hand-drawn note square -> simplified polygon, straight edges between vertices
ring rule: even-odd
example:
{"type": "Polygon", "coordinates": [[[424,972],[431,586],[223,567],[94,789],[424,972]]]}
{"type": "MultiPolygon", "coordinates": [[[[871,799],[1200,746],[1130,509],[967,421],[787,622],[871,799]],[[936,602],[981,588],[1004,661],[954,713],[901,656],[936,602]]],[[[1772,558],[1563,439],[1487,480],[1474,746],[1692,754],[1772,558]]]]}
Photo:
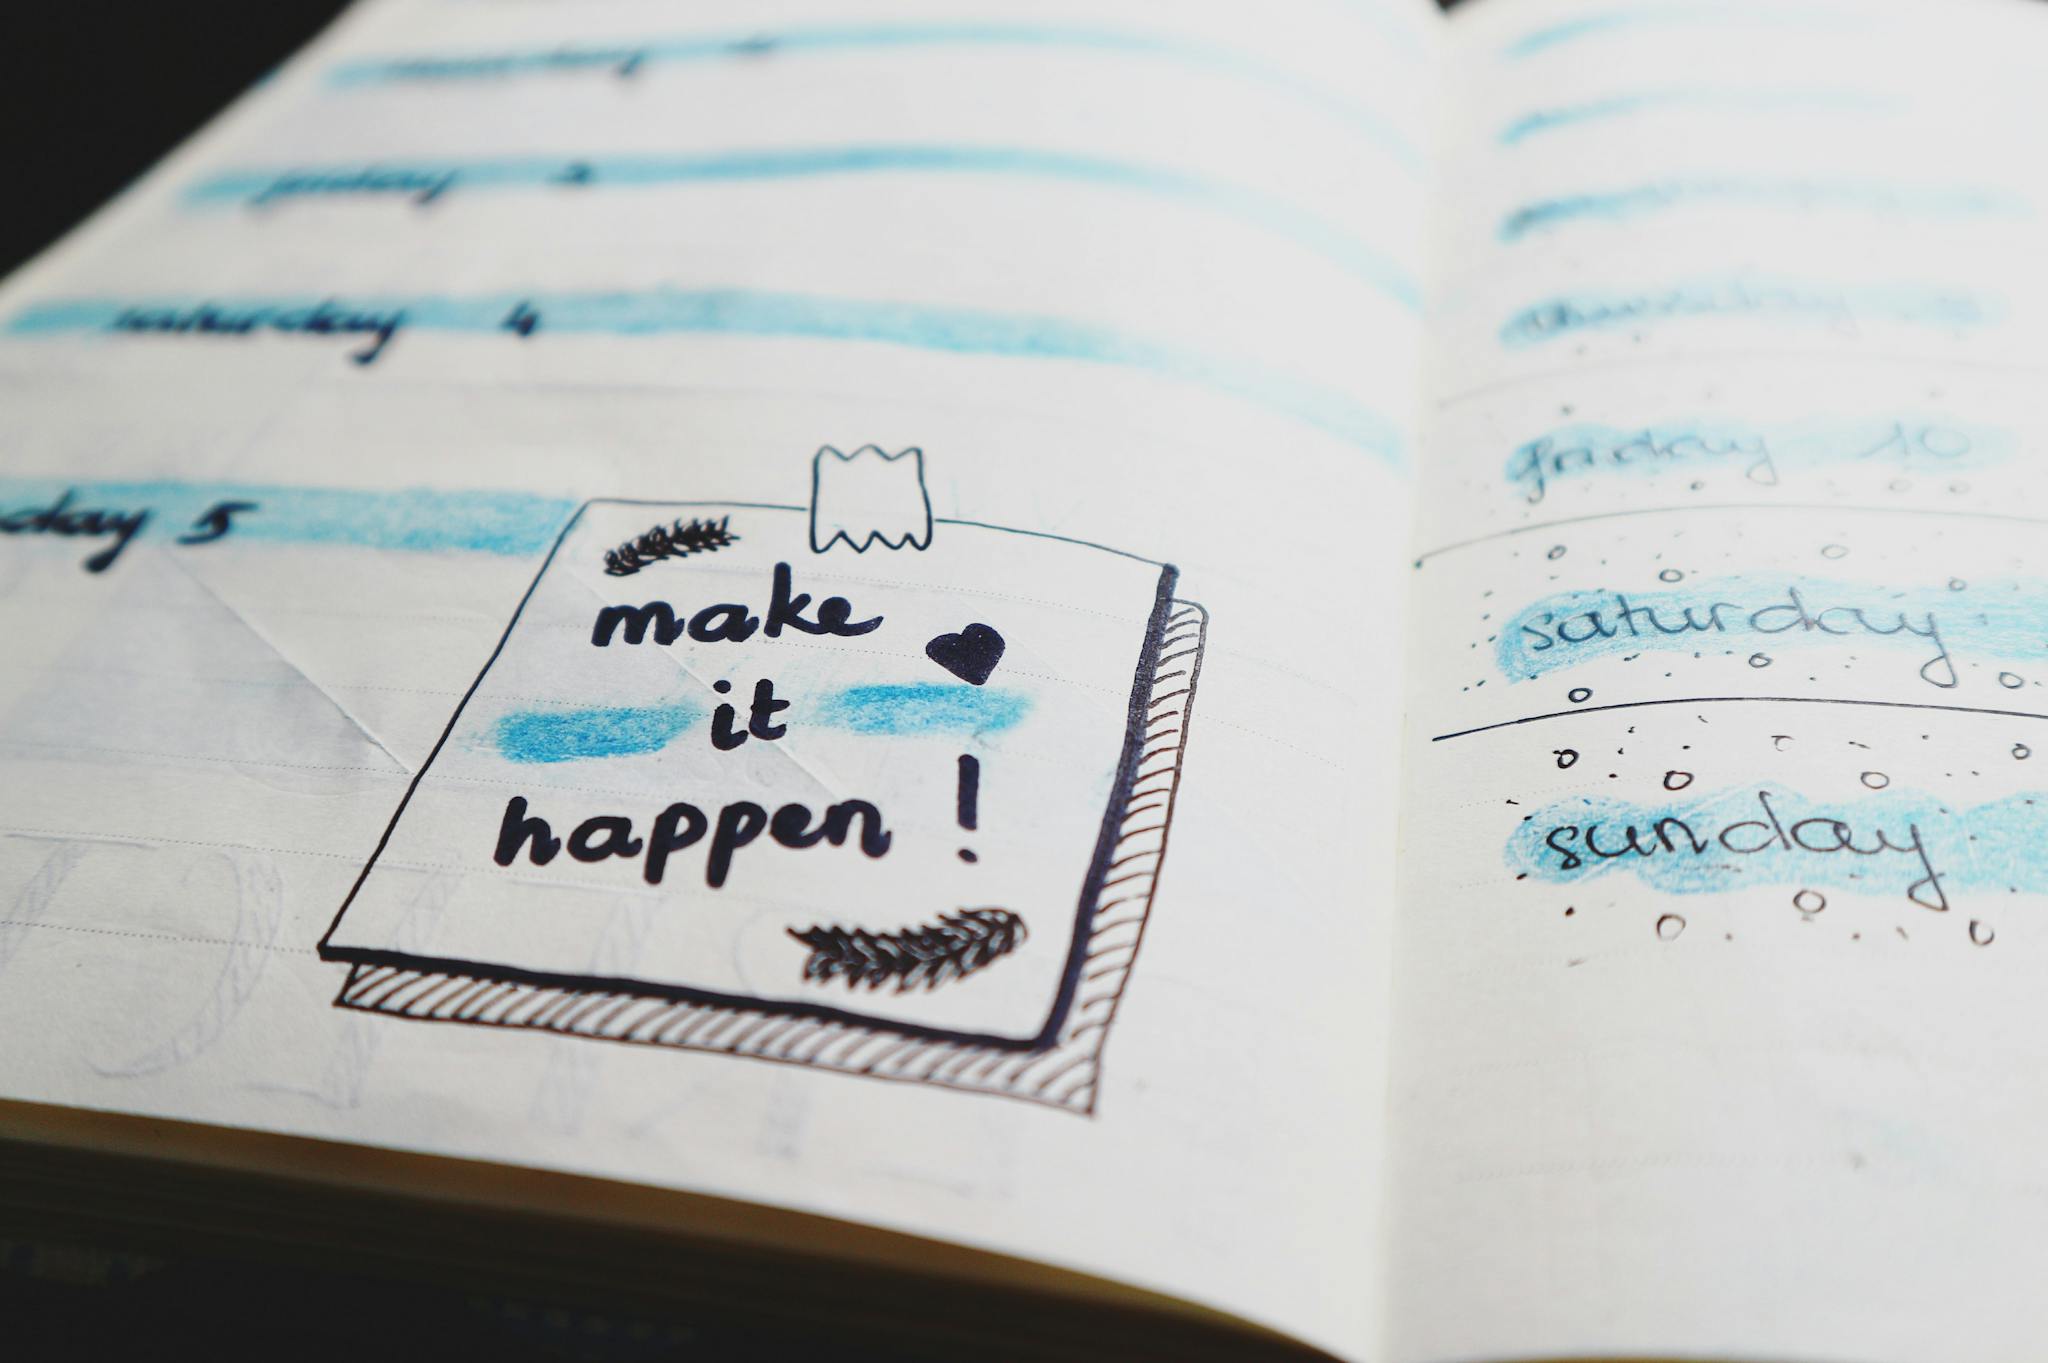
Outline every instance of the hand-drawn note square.
{"type": "Polygon", "coordinates": [[[1175,600],[1173,567],[1058,537],[939,519],[923,538],[854,553],[845,536],[819,546],[806,507],[594,500],[573,518],[399,809],[320,950],[352,967],[337,1003],[378,1013],[713,1051],[1004,1094],[1092,1112],[1101,1050],[1144,926],[1164,850],[1206,623],[1201,607],[1175,600]]]}

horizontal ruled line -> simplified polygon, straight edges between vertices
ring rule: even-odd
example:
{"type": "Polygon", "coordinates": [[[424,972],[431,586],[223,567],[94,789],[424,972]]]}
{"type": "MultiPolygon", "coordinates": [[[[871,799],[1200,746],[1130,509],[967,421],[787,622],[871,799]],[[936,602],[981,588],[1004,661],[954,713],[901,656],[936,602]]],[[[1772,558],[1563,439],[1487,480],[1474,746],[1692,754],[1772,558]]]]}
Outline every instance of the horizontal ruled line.
{"type": "Polygon", "coordinates": [[[1707,348],[1651,354],[1618,354],[1507,375],[1433,397],[1434,408],[1443,410],[1499,392],[1613,369],[1675,367],[1705,360],[1806,362],[1816,365],[1841,364],[1859,365],[1892,364],[1950,368],[1971,371],[2033,375],[2048,371],[2048,363],[2038,359],[1990,360],[1930,352],[1826,349],[1817,347],[1707,348]]]}
{"type": "Polygon", "coordinates": [[[1417,146],[1379,110],[1289,69],[1268,64],[1242,50],[1142,30],[1002,22],[944,21],[894,24],[829,24],[721,34],[674,35],[489,51],[398,54],[349,58],[326,69],[323,82],[333,90],[591,72],[626,81],[643,77],[650,68],[678,64],[721,63],[756,67],[773,58],[969,47],[1017,51],[1107,53],[1122,58],[1143,58],[1232,79],[1286,96],[1365,135],[1408,171],[1419,174],[1424,160],[1417,146]]]}
{"type": "Polygon", "coordinates": [[[1653,707],[1737,703],[1833,705],[1971,714],[2041,720],[2048,720],[2048,713],[2018,710],[1922,702],[1889,701],[1834,697],[1766,696],[1695,696],[1613,703],[1594,706],[1582,706],[1530,715],[1435,735],[1431,742],[1441,742],[1486,732],[1570,716],[1653,707]]]}
{"type": "Polygon", "coordinates": [[[165,340],[232,341],[268,334],[364,346],[346,358],[359,366],[373,363],[399,336],[414,332],[492,336],[501,344],[525,344],[530,337],[593,335],[624,337],[719,335],[798,341],[863,344],[1010,361],[1067,362],[1144,373],[1274,412],[1400,465],[1403,439],[1395,423],[1346,392],[1269,367],[1259,358],[1211,354],[1165,339],[1064,317],[931,303],[743,289],[654,289],[622,292],[444,294],[339,296],[331,294],[157,297],[55,297],[30,303],[0,325],[0,335],[40,339],[86,333],[134,343],[165,340]]]}
{"type": "Polygon", "coordinates": [[[1421,306],[1420,286],[1408,273],[1357,234],[1311,211],[1251,187],[1216,181],[1174,169],[1097,156],[1030,147],[929,144],[860,144],[671,154],[399,159],[337,164],[284,165],[225,170],[187,187],[182,197],[193,207],[239,204],[259,208],[354,197],[395,199],[421,207],[468,193],[541,190],[576,196],[614,189],[798,181],[822,177],[900,174],[1046,180],[1141,194],[1228,217],[1311,250],[1413,311],[1421,306]]]}
{"type": "Polygon", "coordinates": [[[1986,520],[2027,525],[2048,525],[2048,517],[1964,509],[1859,506],[1843,504],[1779,502],[1731,502],[1637,508],[1564,517],[1501,529],[1484,535],[1443,544],[1419,554],[1413,561],[1418,568],[1426,561],[1446,553],[1518,535],[1584,523],[1648,515],[1719,511],[1763,511],[1834,512],[1865,515],[1894,515],[1986,520]]]}

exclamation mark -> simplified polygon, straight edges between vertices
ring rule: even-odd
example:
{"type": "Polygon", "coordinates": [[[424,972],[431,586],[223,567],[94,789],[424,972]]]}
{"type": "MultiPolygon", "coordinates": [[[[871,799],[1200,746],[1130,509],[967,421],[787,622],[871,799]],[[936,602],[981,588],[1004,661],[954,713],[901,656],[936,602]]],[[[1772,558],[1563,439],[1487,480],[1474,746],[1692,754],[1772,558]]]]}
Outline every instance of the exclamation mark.
{"type": "MultiPolygon", "coordinates": [[[[978,823],[978,803],[980,764],[976,757],[963,753],[958,759],[958,778],[956,816],[960,826],[968,831],[976,830],[978,823]]],[[[973,863],[979,859],[970,848],[962,847],[957,854],[963,861],[973,863]]]]}

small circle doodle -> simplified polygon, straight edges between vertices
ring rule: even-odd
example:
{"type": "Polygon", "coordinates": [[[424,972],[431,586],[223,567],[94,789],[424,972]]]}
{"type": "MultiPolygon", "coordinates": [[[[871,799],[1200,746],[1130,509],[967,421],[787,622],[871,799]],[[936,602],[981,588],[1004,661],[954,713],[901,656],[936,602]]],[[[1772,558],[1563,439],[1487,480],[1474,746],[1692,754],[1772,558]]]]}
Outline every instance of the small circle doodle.
{"type": "Polygon", "coordinates": [[[1919,432],[1918,442],[1924,451],[1939,458],[1956,458],[1968,453],[1972,447],[1971,441],[1964,432],[1929,426],[1919,432]]]}

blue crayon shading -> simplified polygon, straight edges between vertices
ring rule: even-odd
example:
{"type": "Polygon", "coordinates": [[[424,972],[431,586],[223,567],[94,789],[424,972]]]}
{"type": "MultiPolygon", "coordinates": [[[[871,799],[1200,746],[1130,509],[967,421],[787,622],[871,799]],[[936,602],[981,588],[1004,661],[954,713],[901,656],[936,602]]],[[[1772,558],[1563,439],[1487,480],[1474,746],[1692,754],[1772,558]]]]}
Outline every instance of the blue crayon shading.
{"type": "Polygon", "coordinates": [[[1019,723],[1031,710],[1031,699],[1021,692],[947,683],[920,683],[916,684],[856,686],[828,695],[809,718],[810,722],[868,735],[956,735],[1001,732],[1019,723]]]}
{"type": "Polygon", "coordinates": [[[1661,14],[1618,12],[1589,16],[1552,25],[1532,31],[1507,45],[1503,51],[1510,57],[1526,57],[1591,36],[1637,27],[1665,16],[1661,14]]]}
{"type": "MultiPolygon", "coordinates": [[[[1920,680],[1945,690],[1957,686],[1960,661],[2037,662],[2048,658],[2048,582],[1951,582],[1942,586],[1899,588],[1786,575],[1707,578],[1643,590],[1584,589],[1548,594],[1521,608],[1503,624],[1494,642],[1498,667],[1511,682],[1539,678],[1598,658],[1668,652],[1739,652],[1752,654],[1753,666],[1766,667],[1786,651],[1825,648],[1860,654],[1876,648],[1917,657],[1920,680]]],[[[2021,679],[2002,673],[2001,684],[2017,688],[2021,679]]]]}
{"type": "Polygon", "coordinates": [[[1720,3],[1709,5],[1670,5],[1651,9],[1639,8],[1598,13],[1538,28],[1508,44],[1503,50],[1509,58],[1528,57],[1584,39],[1648,27],[1710,25],[1718,28],[1737,21],[1759,24],[1835,27],[1845,26],[1844,15],[1771,5],[1770,7],[1720,3]]]}
{"type": "Polygon", "coordinates": [[[1629,428],[1582,422],[1557,428],[1516,447],[1502,466],[1504,481],[1530,504],[1540,503],[1559,482],[1683,473],[1689,476],[1708,466],[1738,466],[1753,483],[1776,485],[1781,474],[1856,463],[1896,474],[1946,474],[1987,467],[2010,459],[2018,447],[2012,432],[1941,417],[1907,414],[1851,420],[1821,418],[1771,424],[1715,419],[1676,420],[1629,428]]]}
{"type": "Polygon", "coordinates": [[[552,545],[580,502],[576,500],[517,492],[410,489],[380,491],[226,482],[108,481],[0,478],[0,519],[51,506],[68,491],[73,509],[148,510],[149,518],[138,538],[168,540],[192,533],[211,508],[230,502],[251,504],[233,512],[221,544],[254,541],[424,552],[464,551],[515,557],[543,554],[552,545]]]}
{"type": "Polygon", "coordinates": [[[2016,217],[2028,215],[2027,204],[2017,196],[1996,189],[1965,187],[1914,187],[1804,181],[1723,179],[1667,182],[1550,198],[1524,205],[1506,215],[1497,232],[1501,241],[1514,242],[1532,233],[1584,221],[1623,222],[1651,213],[1698,205],[1728,205],[1798,210],[1846,209],[1887,216],[1948,218],[1998,215],[2016,217]]]}
{"type": "Polygon", "coordinates": [[[343,89],[464,80],[485,80],[594,71],[630,80],[658,66],[704,63],[762,63],[782,56],[961,47],[1105,53],[1144,58],[1222,75],[1277,91],[1363,131],[1406,168],[1419,169],[1422,160],[1417,147],[1369,106],[1239,51],[1159,34],[1102,28],[965,21],[884,25],[828,25],[721,35],[662,38],[588,46],[561,45],[520,50],[354,58],[330,66],[324,79],[331,88],[343,89]]]}
{"type": "Polygon", "coordinates": [[[1990,301],[1962,290],[1905,286],[1853,287],[1741,278],[1687,282],[1645,291],[1591,291],[1548,299],[1518,311],[1503,326],[1499,335],[1503,347],[1520,348],[1582,331],[1644,325],[1667,320],[1722,316],[1744,316],[1800,320],[1849,327],[1868,320],[1938,327],[1967,327],[1985,324],[1998,316],[1998,308],[1990,301]]]}
{"type": "Polygon", "coordinates": [[[1822,801],[1767,783],[1692,796],[1673,795],[1642,804],[1615,797],[1571,797],[1545,806],[1520,823],[1505,848],[1505,863],[1517,874],[1551,884],[1577,884],[1610,874],[1634,875],[1647,886],[1671,894],[1715,893],[1763,887],[1836,887],[1871,896],[1904,897],[1922,909],[1944,910],[1955,892],[2048,893],[2048,863],[2038,853],[2048,829],[2048,793],[2014,795],[1971,807],[1954,807],[1924,793],[1900,789],[1846,800],[1822,801]]]}
{"type": "Polygon", "coordinates": [[[1538,133],[1647,112],[1676,108],[1706,108],[1753,112],[1822,111],[1872,113],[1892,112],[1904,107],[1903,99],[1858,90],[1704,90],[1666,90],[1622,95],[1532,111],[1510,121],[1497,135],[1498,142],[1510,146],[1538,133]]]}
{"type": "Polygon", "coordinates": [[[562,158],[524,157],[235,170],[213,175],[186,190],[188,203],[270,205],[296,198],[383,195],[428,205],[451,193],[571,188],[584,192],[594,188],[792,180],[823,176],[887,173],[958,174],[1046,179],[1134,192],[1212,210],[1293,241],[1321,255],[1411,309],[1421,306],[1417,282],[1349,231],[1271,195],[1174,171],[1086,155],[1011,147],[866,145],[726,152],[693,155],[562,158]]]}
{"type": "Polygon", "coordinates": [[[642,754],[662,749],[684,733],[704,712],[686,701],[660,706],[517,711],[501,716],[491,728],[492,743],[505,759],[519,763],[551,763],[642,754]]]}
{"type": "Polygon", "coordinates": [[[336,316],[381,319],[385,336],[351,358],[362,364],[408,330],[523,336],[532,332],[607,335],[715,334],[876,343],[951,354],[1076,362],[1144,371],[1265,407],[1397,463],[1402,441],[1390,421],[1343,393],[1272,370],[1259,361],[1213,355],[1169,341],[1051,316],[990,311],[966,307],[743,290],[661,290],[615,293],[450,295],[363,298],[61,299],[30,305],[7,322],[6,334],[22,338],[85,332],[148,336],[244,338],[273,331],[333,344],[328,333],[310,333],[305,319],[336,316]]]}

